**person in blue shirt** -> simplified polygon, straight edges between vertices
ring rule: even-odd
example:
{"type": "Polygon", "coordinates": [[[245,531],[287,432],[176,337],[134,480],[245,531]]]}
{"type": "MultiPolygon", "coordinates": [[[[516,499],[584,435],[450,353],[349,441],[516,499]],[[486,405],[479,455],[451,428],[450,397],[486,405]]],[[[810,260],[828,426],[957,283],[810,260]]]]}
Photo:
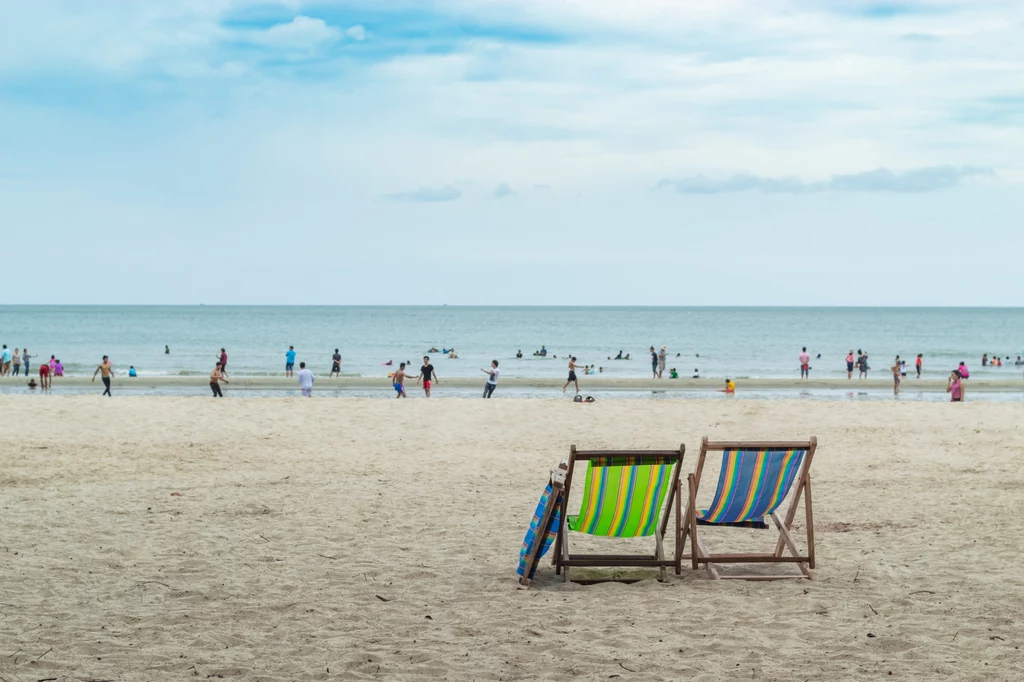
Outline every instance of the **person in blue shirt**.
{"type": "Polygon", "coordinates": [[[134,366],[130,366],[128,376],[130,377],[137,378],[137,372],[134,366]]]}
{"type": "Polygon", "coordinates": [[[293,370],[295,362],[296,354],[293,346],[289,346],[289,349],[286,353],[286,368],[285,366],[286,377],[293,377],[293,370]]]}

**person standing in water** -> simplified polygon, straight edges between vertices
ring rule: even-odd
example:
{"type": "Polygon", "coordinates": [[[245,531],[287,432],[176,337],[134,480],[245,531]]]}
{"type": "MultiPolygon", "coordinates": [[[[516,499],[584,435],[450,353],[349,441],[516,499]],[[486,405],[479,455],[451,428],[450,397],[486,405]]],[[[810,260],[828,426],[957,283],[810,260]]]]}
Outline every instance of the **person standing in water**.
{"type": "Polygon", "coordinates": [[[417,383],[422,382],[426,397],[429,398],[431,394],[431,388],[438,378],[434,367],[430,362],[429,356],[424,356],[420,374],[417,378],[417,383]]]}
{"type": "Polygon", "coordinates": [[[657,378],[659,379],[663,378],[663,373],[665,369],[666,365],[667,351],[667,347],[663,345],[657,357],[657,378]]]}
{"type": "Polygon", "coordinates": [[[211,372],[210,377],[210,386],[213,393],[213,397],[223,397],[222,391],[218,382],[230,383],[225,376],[223,372],[222,364],[219,361],[211,372]]]}
{"type": "Polygon", "coordinates": [[[296,357],[296,353],[293,346],[289,346],[289,348],[286,352],[286,365],[285,367],[286,377],[292,377],[294,374],[294,366],[296,357]]]}
{"type": "Polygon", "coordinates": [[[802,351],[799,356],[801,378],[805,380],[809,378],[809,362],[810,358],[806,347],[802,347],[802,351]]]}
{"type": "Polygon", "coordinates": [[[858,358],[859,378],[863,379],[867,378],[869,368],[868,361],[868,353],[858,351],[859,354],[858,358]]]}
{"type": "Polygon", "coordinates": [[[226,369],[228,358],[225,348],[221,348],[219,359],[220,369],[222,376],[226,378],[228,376],[226,369]]]}
{"type": "Polygon", "coordinates": [[[565,393],[568,385],[573,384],[575,385],[576,394],[579,394],[579,388],[578,379],[576,373],[576,357],[570,356],[568,367],[568,379],[566,383],[563,387],[563,393],[565,393]]]}
{"type": "Polygon", "coordinates": [[[652,379],[656,379],[658,376],[658,354],[655,350],[654,345],[649,348],[651,355],[652,379]]]}
{"type": "Polygon", "coordinates": [[[338,348],[336,348],[332,357],[332,368],[330,373],[329,378],[337,375],[340,379],[340,371],[342,359],[338,348]]]}
{"type": "Polygon", "coordinates": [[[916,378],[920,379],[922,374],[923,362],[923,354],[919,353],[916,358],[916,378]]]}
{"type": "Polygon", "coordinates": [[[21,357],[18,347],[14,351],[12,358],[12,376],[18,376],[19,374],[21,362],[21,357]]]}
{"type": "Polygon", "coordinates": [[[300,362],[300,369],[297,376],[301,391],[302,397],[311,397],[315,377],[311,371],[307,369],[305,362],[300,362]]]}
{"type": "Polygon", "coordinates": [[[490,399],[493,393],[496,388],[499,374],[499,364],[497,360],[492,360],[491,367],[490,369],[481,369],[481,371],[489,375],[483,394],[483,398],[490,399]]]}
{"type": "Polygon", "coordinates": [[[103,355],[101,364],[95,370],[92,378],[92,382],[95,382],[96,375],[101,372],[102,376],[102,381],[105,387],[105,389],[102,395],[111,396],[111,379],[113,375],[113,370],[112,365],[109,360],[107,355],[103,355]]]}
{"type": "Polygon", "coordinates": [[[164,353],[167,355],[169,355],[170,354],[169,345],[165,345],[165,349],[164,353]]]}
{"type": "Polygon", "coordinates": [[[24,368],[24,375],[27,376],[29,375],[31,355],[28,353],[27,349],[23,349],[22,356],[24,368]]]}
{"type": "Polygon", "coordinates": [[[894,386],[894,396],[898,396],[900,387],[902,365],[899,356],[896,356],[895,362],[891,369],[893,374],[894,386]]]}

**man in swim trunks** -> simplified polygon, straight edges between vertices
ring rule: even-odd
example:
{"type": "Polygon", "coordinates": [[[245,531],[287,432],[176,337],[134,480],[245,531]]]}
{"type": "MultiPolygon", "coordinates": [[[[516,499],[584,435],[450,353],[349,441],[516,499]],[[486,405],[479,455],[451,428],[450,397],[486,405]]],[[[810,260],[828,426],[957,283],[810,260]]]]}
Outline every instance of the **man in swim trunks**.
{"type": "Polygon", "coordinates": [[[46,390],[50,388],[51,385],[49,365],[46,363],[42,363],[39,368],[40,385],[42,390],[46,390]]]}
{"type": "MultiPolygon", "coordinates": [[[[109,397],[112,395],[110,390],[111,384],[111,379],[113,375],[113,370],[112,365],[109,360],[108,356],[104,355],[101,363],[96,369],[92,378],[92,382],[94,382],[97,374],[102,373],[102,379],[105,389],[102,395],[105,395],[109,397]]],[[[52,377],[50,379],[52,382],[52,377]]]]}
{"type": "Polygon", "coordinates": [[[427,398],[429,398],[431,394],[431,390],[433,383],[438,379],[434,367],[430,362],[429,356],[424,356],[420,374],[417,378],[417,384],[422,378],[423,387],[427,398]]]}
{"type": "Polygon", "coordinates": [[[579,393],[579,386],[576,371],[576,357],[571,356],[568,365],[568,379],[566,383],[563,387],[563,394],[570,383],[575,384],[575,389],[577,396],[579,393]]]}
{"type": "Polygon", "coordinates": [[[407,396],[404,386],[404,381],[407,376],[405,370],[407,364],[403,361],[400,365],[399,370],[393,374],[393,387],[396,392],[396,398],[406,398],[407,396]]]}
{"type": "Polygon", "coordinates": [[[342,360],[342,356],[340,354],[339,349],[336,348],[332,357],[332,368],[330,373],[329,378],[337,375],[340,379],[340,369],[342,360]]]}
{"type": "Polygon", "coordinates": [[[210,375],[210,386],[213,393],[213,397],[223,397],[222,391],[219,384],[220,381],[224,381],[224,383],[231,383],[224,377],[221,363],[218,362],[210,375]]]}
{"type": "Polygon", "coordinates": [[[286,353],[286,368],[285,366],[286,377],[292,377],[295,363],[296,353],[293,346],[289,346],[289,349],[286,353]]]}

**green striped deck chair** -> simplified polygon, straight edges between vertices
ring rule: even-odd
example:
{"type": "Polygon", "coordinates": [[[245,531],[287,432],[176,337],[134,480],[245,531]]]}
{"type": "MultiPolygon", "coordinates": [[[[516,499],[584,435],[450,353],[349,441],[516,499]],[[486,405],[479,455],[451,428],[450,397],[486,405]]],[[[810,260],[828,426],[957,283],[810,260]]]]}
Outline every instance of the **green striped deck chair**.
{"type": "MultiPolygon", "coordinates": [[[[685,448],[682,444],[678,450],[652,451],[578,451],[575,446],[571,448],[562,509],[562,519],[555,542],[555,559],[556,573],[563,573],[567,581],[570,567],[650,567],[659,569],[661,579],[665,578],[666,568],[673,567],[677,574],[681,573],[682,548],[678,543],[682,517],[680,471],[685,448]],[[655,537],[654,551],[648,554],[582,554],[569,552],[569,531],[607,538],[655,537]],[[567,507],[575,468],[578,462],[586,463],[587,468],[579,514],[569,515],[567,507]],[[675,511],[676,541],[672,557],[665,557],[664,540],[673,508],[675,511]]],[[[597,582],[596,578],[579,582],[597,582]]]]}
{"type": "Polygon", "coordinates": [[[694,570],[703,564],[712,578],[763,580],[798,578],[811,578],[814,565],[813,522],[809,470],[818,441],[813,437],[807,442],[711,442],[704,437],[695,473],[689,476],[689,499],[686,512],[686,530],[680,540],[684,545],[687,534],[691,540],[691,560],[694,570]],[[774,552],[757,554],[710,554],[697,530],[700,526],[770,528],[765,519],[771,519],[779,534],[774,552]],[[717,563],[795,563],[801,575],[721,575],[717,563]],[[706,508],[697,507],[696,498],[706,457],[709,452],[722,452],[722,462],[714,498],[706,508]],[[791,532],[801,495],[804,499],[808,548],[806,556],[799,553],[791,532]],[[785,518],[780,518],[778,510],[794,490],[785,518]]]}

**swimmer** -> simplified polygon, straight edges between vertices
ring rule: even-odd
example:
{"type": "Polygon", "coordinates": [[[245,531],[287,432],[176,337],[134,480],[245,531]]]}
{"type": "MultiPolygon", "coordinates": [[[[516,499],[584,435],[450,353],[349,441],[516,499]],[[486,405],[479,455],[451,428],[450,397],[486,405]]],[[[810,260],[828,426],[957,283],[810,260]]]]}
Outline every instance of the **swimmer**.
{"type": "Polygon", "coordinates": [[[617,355],[614,359],[619,360],[624,359],[623,356],[623,350],[619,350],[617,355]]]}
{"type": "Polygon", "coordinates": [[[31,389],[29,390],[34,390],[36,389],[38,385],[35,380],[35,378],[31,378],[27,386],[31,389]]]}
{"type": "Polygon", "coordinates": [[[407,364],[403,362],[400,365],[399,370],[395,372],[392,379],[393,381],[393,387],[396,392],[396,398],[405,398],[407,397],[404,386],[404,381],[407,376],[405,370],[407,364]]]}
{"type": "Polygon", "coordinates": [[[521,349],[520,349],[518,350],[517,351],[516,358],[518,359],[522,359],[523,355],[521,349]]]}

